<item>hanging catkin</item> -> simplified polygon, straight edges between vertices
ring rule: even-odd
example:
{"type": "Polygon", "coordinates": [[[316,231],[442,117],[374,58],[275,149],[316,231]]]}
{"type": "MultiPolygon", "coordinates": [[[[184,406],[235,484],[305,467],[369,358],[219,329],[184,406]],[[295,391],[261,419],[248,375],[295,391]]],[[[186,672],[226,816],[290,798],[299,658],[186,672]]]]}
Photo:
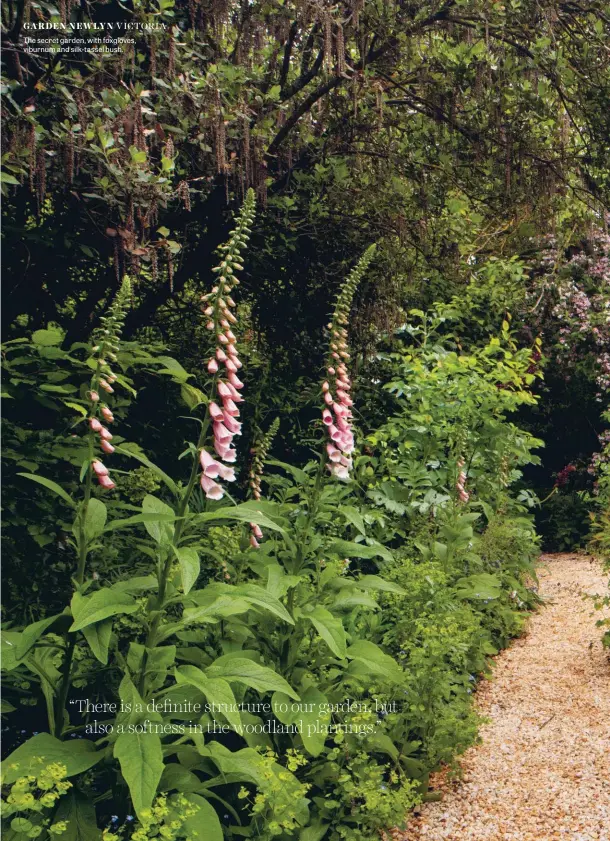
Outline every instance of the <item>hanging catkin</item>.
{"type": "Polygon", "coordinates": [[[37,153],[36,164],[36,191],[38,208],[39,214],[42,209],[46,193],[46,169],[44,149],[40,148],[37,153]]]}
{"type": "Polygon", "coordinates": [[[343,28],[340,22],[337,26],[336,44],[337,58],[337,71],[339,75],[344,75],[346,71],[345,56],[345,45],[343,28]]]}
{"type": "Polygon", "coordinates": [[[68,184],[73,184],[74,178],[74,161],[75,157],[74,150],[74,136],[71,128],[70,128],[64,147],[64,159],[65,173],[68,184]]]}
{"type": "Polygon", "coordinates": [[[155,77],[157,72],[156,49],[156,42],[154,36],[151,35],[150,40],[150,44],[149,48],[150,52],[150,58],[149,69],[151,80],[151,87],[154,91],[155,87],[155,77]]]}
{"type": "Polygon", "coordinates": [[[333,20],[330,11],[326,10],[324,12],[323,24],[324,26],[324,47],[323,64],[325,72],[329,74],[332,70],[332,26],[333,20]]]}
{"type": "Polygon", "coordinates": [[[252,182],[251,172],[250,137],[250,120],[247,115],[242,117],[243,129],[243,164],[245,183],[246,187],[250,186],[252,182]]]}
{"type": "Polygon", "coordinates": [[[168,49],[168,81],[171,81],[174,75],[175,69],[175,40],[173,31],[173,27],[170,26],[168,38],[169,38],[168,49]]]}
{"type": "Polygon", "coordinates": [[[37,161],[37,152],[36,133],[35,124],[31,123],[28,140],[29,160],[29,180],[30,190],[33,194],[35,191],[35,181],[37,161]]]}

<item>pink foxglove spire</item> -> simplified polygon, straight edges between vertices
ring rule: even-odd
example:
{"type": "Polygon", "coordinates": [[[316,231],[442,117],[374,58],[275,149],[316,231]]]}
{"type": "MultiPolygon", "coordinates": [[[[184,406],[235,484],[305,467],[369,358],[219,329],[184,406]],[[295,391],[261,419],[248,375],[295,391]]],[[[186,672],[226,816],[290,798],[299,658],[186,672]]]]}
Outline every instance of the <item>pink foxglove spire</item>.
{"type": "Polygon", "coordinates": [[[354,438],[351,423],[353,401],[350,396],[351,381],[348,375],[347,364],[350,358],[348,347],[348,332],[347,327],[352,301],[358,285],[373,257],[375,246],[371,245],[365,252],[348,277],[338,296],[332,320],[327,326],[331,337],[326,372],[327,377],[322,384],[322,392],[325,406],[322,412],[322,419],[331,442],[327,444],[328,468],[332,475],[343,480],[349,479],[349,472],[352,466],[351,455],[354,449],[354,438]]]}
{"type": "Polygon", "coordinates": [[[213,270],[217,275],[213,290],[202,297],[202,308],[207,320],[206,326],[215,337],[217,343],[206,364],[208,373],[213,376],[211,400],[208,405],[208,413],[212,422],[214,450],[219,460],[215,459],[205,448],[200,451],[200,460],[202,468],[201,485],[207,498],[217,500],[223,497],[224,491],[221,485],[213,480],[220,478],[225,481],[235,481],[234,470],[222,463],[236,463],[236,451],[232,447],[233,437],[241,434],[241,425],[236,419],[241,414],[236,403],[243,402],[238,390],[244,386],[235,374],[242,366],[236,346],[236,337],[229,326],[238,320],[231,310],[237,307],[230,293],[240,283],[234,272],[243,270],[241,263],[241,252],[248,239],[255,209],[254,192],[249,190],[240,214],[237,225],[228,242],[221,247],[223,258],[220,264],[213,270]]]}

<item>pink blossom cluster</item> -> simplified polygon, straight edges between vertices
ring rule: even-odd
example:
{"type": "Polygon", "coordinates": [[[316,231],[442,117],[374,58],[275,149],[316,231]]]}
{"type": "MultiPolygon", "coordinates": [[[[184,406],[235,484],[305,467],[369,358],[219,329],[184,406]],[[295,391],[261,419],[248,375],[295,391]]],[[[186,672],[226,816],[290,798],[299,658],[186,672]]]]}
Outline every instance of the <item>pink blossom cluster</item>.
{"type": "MultiPolygon", "coordinates": [[[[584,353],[596,353],[598,400],[610,387],[610,238],[606,231],[598,228],[591,232],[585,244],[564,263],[555,238],[547,237],[544,242],[546,250],[540,261],[545,272],[544,286],[557,297],[550,312],[556,321],[551,325],[544,323],[544,308],[538,308],[539,328],[548,331],[549,327],[557,337],[559,358],[567,369],[572,368],[584,353]],[[571,270],[568,277],[564,277],[565,270],[557,277],[557,268],[562,265],[571,270]]],[[[533,289],[532,295],[539,303],[539,292],[533,289]]]]}
{"type": "Polygon", "coordinates": [[[237,306],[230,293],[240,283],[234,272],[243,270],[240,260],[240,252],[247,242],[255,206],[254,191],[248,190],[236,227],[227,243],[219,248],[224,254],[223,260],[213,271],[218,275],[216,284],[210,292],[202,297],[204,315],[207,319],[206,328],[215,333],[215,352],[207,361],[207,371],[213,378],[211,399],[208,405],[208,411],[212,424],[214,449],[218,458],[214,458],[205,448],[200,453],[201,474],[200,483],[207,499],[220,500],[225,495],[222,486],[214,480],[219,478],[230,482],[235,480],[234,469],[226,465],[236,462],[236,452],[232,445],[234,436],[241,434],[241,424],[236,419],[241,415],[237,404],[244,401],[240,393],[244,385],[236,374],[242,366],[236,347],[236,337],[231,328],[238,322],[233,310],[237,306]]]}
{"type": "Polygon", "coordinates": [[[202,472],[200,480],[201,486],[207,498],[218,500],[224,496],[223,488],[214,480],[218,478],[231,482],[235,480],[234,469],[220,462],[230,463],[236,462],[236,451],[232,447],[233,437],[241,434],[241,424],[236,419],[240,414],[237,404],[244,401],[240,393],[243,388],[243,384],[236,374],[242,366],[236,346],[236,338],[230,327],[237,320],[231,310],[236,305],[226,290],[226,284],[221,277],[219,284],[203,299],[207,302],[214,297],[215,302],[206,306],[204,313],[210,319],[206,326],[210,330],[215,330],[217,343],[215,354],[207,362],[207,371],[215,376],[216,400],[211,401],[208,406],[208,411],[212,421],[215,451],[220,461],[213,458],[205,449],[201,449],[200,458],[202,472]]]}
{"type": "Polygon", "coordinates": [[[463,503],[467,503],[471,495],[465,490],[465,484],[467,479],[467,475],[463,468],[465,463],[462,457],[457,461],[457,465],[460,471],[455,485],[459,498],[463,503]]]}
{"type": "MultiPolygon", "coordinates": [[[[92,431],[99,434],[101,448],[105,453],[110,454],[114,452],[114,448],[110,443],[113,437],[107,428],[101,422],[97,417],[93,416],[89,418],[89,426],[92,431]]],[[[92,462],[92,468],[99,483],[102,487],[108,490],[114,489],[117,485],[111,480],[108,470],[100,460],[96,459],[92,462]]],[[[108,424],[115,421],[111,411],[107,406],[102,406],[100,410],[102,415],[108,424]]],[[[89,395],[93,403],[97,402],[95,398],[100,399],[96,392],[92,391],[89,395]]]]}
{"type": "Polygon", "coordinates": [[[350,421],[353,402],[350,396],[351,384],[346,365],[350,357],[347,347],[347,330],[345,326],[346,319],[344,315],[338,315],[334,323],[329,325],[331,332],[331,363],[326,369],[332,383],[327,380],[323,383],[322,388],[325,405],[322,415],[330,440],[326,447],[329,460],[328,467],[332,475],[341,479],[348,479],[352,463],[351,454],[354,448],[354,438],[350,421]]]}

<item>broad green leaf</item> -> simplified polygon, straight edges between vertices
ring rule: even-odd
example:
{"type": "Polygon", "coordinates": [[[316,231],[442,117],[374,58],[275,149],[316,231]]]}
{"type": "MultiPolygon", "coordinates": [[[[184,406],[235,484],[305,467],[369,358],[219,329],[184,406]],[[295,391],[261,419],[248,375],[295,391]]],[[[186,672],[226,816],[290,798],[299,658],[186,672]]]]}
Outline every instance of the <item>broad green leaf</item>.
{"type": "Polygon", "coordinates": [[[114,745],[114,754],[120,765],[122,774],[128,786],[136,814],[141,818],[143,812],[151,807],[163,770],[163,755],[160,737],[156,733],[148,732],[138,733],[120,733],[114,745]]]}
{"type": "Polygon", "coordinates": [[[460,598],[484,600],[494,600],[499,598],[502,593],[502,587],[500,579],[493,575],[488,573],[480,573],[459,579],[456,583],[457,594],[460,598]]]}
{"type": "MultiPolygon", "coordinates": [[[[107,517],[107,509],[105,504],[97,499],[93,498],[89,500],[85,517],[85,535],[88,543],[103,532],[107,517]]],[[[74,527],[77,528],[77,520],[74,527]]]]}
{"type": "Polygon", "coordinates": [[[46,765],[56,762],[66,766],[68,777],[84,772],[97,763],[104,755],[105,751],[96,751],[95,746],[88,740],[71,740],[67,742],[61,741],[48,733],[41,733],[32,737],[26,742],[17,748],[3,763],[3,785],[10,785],[19,777],[34,774],[46,765]]]}
{"type": "Polygon", "coordinates": [[[222,678],[210,678],[203,671],[192,665],[186,665],[178,668],[175,673],[178,682],[185,682],[197,688],[203,693],[210,704],[220,705],[220,709],[211,714],[213,719],[216,712],[224,716],[230,725],[238,730],[241,724],[241,719],[234,693],[226,679],[222,678]]]}
{"type": "Polygon", "coordinates": [[[172,511],[171,515],[167,514],[151,513],[149,512],[135,515],[127,518],[112,521],[105,527],[104,532],[114,531],[140,524],[155,523],[164,525],[168,525],[176,521],[176,516],[172,511]]]}
{"type": "Polygon", "coordinates": [[[207,586],[206,590],[213,594],[217,593],[243,600],[251,604],[261,608],[277,616],[284,621],[290,624],[294,624],[294,621],[282,603],[267,590],[255,584],[250,584],[232,585],[220,583],[214,583],[207,586]]]}
{"type": "Polygon", "coordinates": [[[72,507],[76,506],[73,501],[66,491],[59,485],[55,482],[44,477],[28,473],[18,473],[17,475],[27,478],[45,487],[50,490],[65,501],[72,507]]]}
{"type": "Polygon", "coordinates": [[[407,591],[395,583],[376,575],[365,575],[355,580],[354,585],[359,589],[392,593],[404,596],[408,595],[407,591]]]}
{"type": "Polygon", "coordinates": [[[347,649],[347,658],[363,665],[368,672],[396,680],[402,679],[403,675],[402,669],[394,659],[385,653],[376,645],[370,641],[361,639],[357,641],[347,649]]]}
{"type": "Polygon", "coordinates": [[[327,833],[329,825],[324,825],[318,822],[301,830],[297,841],[322,841],[327,833]]]}
{"type": "Polygon", "coordinates": [[[262,693],[269,691],[283,692],[298,701],[299,696],[282,677],[270,668],[261,665],[249,659],[242,657],[238,653],[221,656],[210,666],[206,670],[206,675],[211,678],[223,678],[228,681],[242,683],[262,693]]]}
{"type": "Polygon", "coordinates": [[[312,756],[317,758],[324,748],[327,737],[327,726],[330,722],[331,715],[328,711],[320,712],[320,706],[327,703],[329,699],[316,688],[310,685],[301,696],[300,710],[295,714],[293,719],[294,723],[299,723],[301,736],[305,749],[312,756]]]}
{"type": "Polygon", "coordinates": [[[335,616],[328,610],[319,605],[310,612],[305,613],[304,617],[312,622],[318,633],[327,644],[334,654],[341,659],[345,659],[347,652],[347,645],[345,631],[341,619],[335,616]]]}
{"type": "Polygon", "coordinates": [[[82,631],[94,655],[103,665],[107,665],[108,661],[108,652],[112,629],[112,619],[108,618],[97,623],[85,626],[82,631]]]}
{"type": "MultiPolygon", "coordinates": [[[[198,807],[196,813],[184,821],[180,831],[185,833],[186,837],[192,841],[223,841],[224,835],[220,821],[216,812],[210,802],[200,795],[192,792],[184,795],[189,802],[198,807]]],[[[170,798],[170,808],[174,798],[170,798]]]]}
{"type": "Polygon", "coordinates": [[[85,797],[73,788],[65,795],[60,798],[57,810],[53,817],[53,822],[67,821],[67,828],[61,835],[63,841],[101,841],[102,831],[97,827],[95,807],[91,799],[85,797]]]}
{"type": "Polygon", "coordinates": [[[267,530],[274,531],[284,534],[284,529],[255,507],[256,503],[248,502],[232,507],[225,507],[219,508],[213,511],[194,515],[190,518],[192,522],[208,522],[216,520],[234,520],[240,522],[252,522],[267,530]]]}
{"type": "Polygon", "coordinates": [[[32,335],[32,342],[36,345],[46,347],[60,345],[63,339],[63,332],[59,330],[50,328],[52,329],[42,329],[35,331],[32,335]]]}
{"type": "Polygon", "coordinates": [[[50,626],[54,624],[63,614],[58,614],[38,621],[28,626],[20,633],[18,642],[15,648],[15,656],[17,660],[22,659],[31,648],[50,626]]]}
{"type": "Polygon", "coordinates": [[[87,626],[119,614],[130,614],[137,610],[138,606],[130,595],[110,588],[106,588],[85,596],[75,593],[72,599],[71,605],[74,622],[68,631],[73,632],[81,630],[87,626]]]}
{"type": "Polygon", "coordinates": [[[343,515],[348,522],[355,526],[362,536],[366,536],[366,529],[363,517],[355,507],[351,506],[341,505],[339,508],[339,512],[343,515]]]}
{"type": "Polygon", "coordinates": [[[166,503],[151,494],[147,494],[144,498],[142,504],[143,513],[163,515],[164,520],[151,520],[144,523],[146,529],[152,538],[159,544],[167,544],[171,542],[173,530],[167,523],[167,518],[171,516],[175,519],[175,513],[166,503]]]}
{"type": "Polygon", "coordinates": [[[367,545],[367,544],[337,539],[332,542],[327,551],[334,554],[344,557],[371,558],[379,556],[388,561],[393,561],[393,555],[386,547],[381,544],[367,545]]]}
{"type": "Polygon", "coordinates": [[[180,565],[182,584],[184,595],[188,594],[198,579],[200,571],[200,560],[196,549],[185,547],[174,549],[180,565]]]}

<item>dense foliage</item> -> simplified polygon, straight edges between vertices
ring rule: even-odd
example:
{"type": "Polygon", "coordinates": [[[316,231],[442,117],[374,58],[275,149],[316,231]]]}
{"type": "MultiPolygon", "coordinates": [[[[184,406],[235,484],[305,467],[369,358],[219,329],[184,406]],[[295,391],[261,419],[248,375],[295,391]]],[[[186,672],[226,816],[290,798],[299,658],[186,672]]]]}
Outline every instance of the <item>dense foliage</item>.
{"type": "Polygon", "coordinates": [[[68,841],[273,839],[370,841],[403,822],[412,806],[435,795],[428,778],[477,739],[478,719],[471,700],[478,680],[491,673],[493,655],[520,631],[538,601],[534,563],[540,546],[559,550],[586,545],[607,556],[609,520],[607,397],[610,374],[610,241],[608,234],[609,8],[603,3],[455,0],[445,2],[168,0],[27,2],[3,5],[4,377],[4,529],[2,821],[12,841],[60,834],[68,841]],[[26,47],[36,23],[61,33],[78,24],[84,49],[36,53],[26,47]],[[94,37],[106,22],[135,23],[119,52],[94,52],[94,37]]]}

